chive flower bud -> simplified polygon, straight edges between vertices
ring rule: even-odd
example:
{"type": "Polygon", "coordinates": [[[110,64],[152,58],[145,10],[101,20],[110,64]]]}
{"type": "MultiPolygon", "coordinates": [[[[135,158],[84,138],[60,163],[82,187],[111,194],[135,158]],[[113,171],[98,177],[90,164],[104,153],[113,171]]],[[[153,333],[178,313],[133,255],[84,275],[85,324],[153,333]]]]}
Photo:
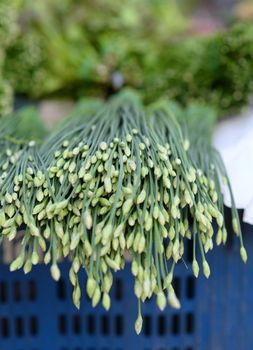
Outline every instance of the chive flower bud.
{"type": "Polygon", "coordinates": [[[234,217],[232,220],[232,224],[233,230],[237,236],[238,234],[239,236],[239,227],[237,219],[234,217]]]}
{"type": "Polygon", "coordinates": [[[198,263],[196,259],[194,259],[192,263],[192,268],[194,276],[197,278],[199,274],[199,267],[198,263]]]}
{"type": "Polygon", "coordinates": [[[178,299],[172,286],[170,286],[168,293],[168,303],[175,309],[180,309],[181,307],[181,305],[179,299],[178,299]]]}
{"type": "Polygon", "coordinates": [[[86,210],[84,214],[84,220],[86,228],[89,230],[92,228],[92,217],[90,211],[91,210],[86,210]]]}
{"type": "Polygon", "coordinates": [[[19,269],[23,266],[24,260],[24,254],[20,254],[11,264],[10,266],[10,270],[11,272],[19,269]]]}
{"type": "Polygon", "coordinates": [[[124,216],[126,216],[130,211],[133,205],[133,200],[134,199],[130,198],[126,200],[123,205],[122,210],[124,216]]]}
{"type": "Polygon", "coordinates": [[[108,293],[104,292],[103,295],[102,300],[102,304],[105,309],[106,310],[108,311],[110,309],[111,301],[110,297],[108,293]]]}
{"type": "Polygon", "coordinates": [[[146,197],[146,191],[143,189],[138,196],[136,200],[136,203],[139,204],[143,203],[146,197]]]}
{"type": "Polygon", "coordinates": [[[72,296],[74,304],[77,308],[78,310],[80,307],[80,303],[81,291],[79,285],[77,285],[79,284],[75,285],[72,296]]]}
{"type": "Polygon", "coordinates": [[[158,306],[161,311],[163,311],[165,309],[166,305],[167,301],[166,303],[166,299],[165,295],[162,290],[160,290],[157,295],[157,297],[156,301],[158,306]]]}
{"type": "Polygon", "coordinates": [[[139,314],[137,319],[135,323],[135,330],[137,334],[138,335],[139,335],[142,329],[143,321],[142,316],[139,314]]]}
{"type": "Polygon", "coordinates": [[[241,246],[240,251],[241,258],[245,264],[247,261],[247,253],[245,248],[243,247],[245,246],[241,246]]]}
{"type": "Polygon", "coordinates": [[[53,264],[50,269],[51,275],[54,280],[57,281],[60,279],[60,271],[57,265],[58,264],[53,264]]]}
{"type": "Polygon", "coordinates": [[[205,259],[203,262],[203,272],[205,277],[208,278],[209,278],[210,274],[210,268],[208,263],[205,259]]]}
{"type": "Polygon", "coordinates": [[[92,306],[95,307],[96,307],[100,300],[101,296],[100,288],[97,286],[95,289],[92,299],[92,306]]]}

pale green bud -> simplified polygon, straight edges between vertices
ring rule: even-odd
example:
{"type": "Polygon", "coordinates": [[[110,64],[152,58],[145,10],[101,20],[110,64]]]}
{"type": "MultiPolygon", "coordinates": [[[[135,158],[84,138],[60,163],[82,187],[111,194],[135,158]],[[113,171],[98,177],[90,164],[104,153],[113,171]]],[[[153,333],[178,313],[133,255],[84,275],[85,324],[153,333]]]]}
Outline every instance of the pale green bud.
{"type": "Polygon", "coordinates": [[[126,246],[127,244],[127,249],[130,249],[132,247],[134,240],[135,237],[133,232],[131,233],[130,234],[127,239],[126,246]]]}
{"type": "Polygon", "coordinates": [[[105,246],[110,240],[112,236],[113,231],[113,227],[111,223],[108,224],[103,228],[102,233],[102,241],[105,246]]]}
{"type": "Polygon", "coordinates": [[[33,265],[37,265],[39,261],[39,256],[37,252],[35,251],[32,252],[31,261],[33,265]]]}
{"type": "Polygon", "coordinates": [[[44,258],[44,262],[46,265],[50,262],[51,258],[51,254],[49,250],[45,255],[44,258]]]}
{"type": "Polygon", "coordinates": [[[181,307],[181,305],[179,299],[178,299],[172,286],[169,287],[168,296],[168,303],[175,309],[180,309],[181,307]]]}
{"type": "Polygon", "coordinates": [[[205,259],[203,262],[203,272],[205,277],[208,278],[209,278],[210,274],[210,268],[208,263],[205,259]]]}
{"type": "Polygon", "coordinates": [[[109,293],[110,290],[112,286],[113,281],[113,277],[111,272],[108,272],[104,277],[103,285],[104,289],[105,292],[108,293],[109,293]]]}
{"type": "Polygon", "coordinates": [[[159,213],[159,207],[156,205],[155,204],[153,211],[153,217],[156,221],[158,219],[159,213]]]}
{"type": "Polygon", "coordinates": [[[146,240],[144,236],[145,235],[141,235],[140,239],[138,243],[138,252],[140,255],[143,251],[144,253],[144,251],[146,247],[146,240]]]}
{"type": "Polygon", "coordinates": [[[180,221],[179,229],[180,231],[181,236],[184,237],[185,235],[185,228],[183,222],[180,221]]]}
{"type": "Polygon", "coordinates": [[[108,293],[105,292],[103,293],[102,304],[105,309],[106,310],[108,311],[110,309],[111,301],[110,297],[108,293]]]}
{"type": "Polygon", "coordinates": [[[141,283],[137,280],[136,280],[134,285],[134,289],[135,295],[138,297],[136,298],[140,298],[142,294],[143,291],[141,283]]]}
{"type": "Polygon", "coordinates": [[[160,225],[164,226],[165,224],[165,219],[163,214],[160,210],[158,218],[158,223],[159,221],[160,225]]]}
{"type": "Polygon", "coordinates": [[[92,217],[90,211],[91,210],[86,210],[84,214],[84,220],[86,228],[89,230],[92,228],[92,217]]]}
{"type": "Polygon", "coordinates": [[[173,251],[173,242],[171,241],[168,245],[166,249],[166,256],[168,260],[171,258],[173,251]]]}
{"type": "Polygon", "coordinates": [[[69,279],[72,285],[73,286],[74,286],[78,283],[78,279],[77,274],[72,270],[74,269],[70,268],[69,273],[69,279]]]}
{"type": "Polygon", "coordinates": [[[139,335],[142,329],[143,321],[142,317],[143,316],[139,315],[135,323],[135,330],[137,334],[138,335],[139,335]]]}
{"type": "Polygon", "coordinates": [[[28,260],[26,262],[23,269],[25,274],[29,273],[32,269],[32,263],[30,259],[26,259],[28,260]]]}
{"type": "Polygon", "coordinates": [[[222,227],[223,225],[224,220],[222,215],[219,211],[217,214],[216,220],[219,227],[222,227]]]}
{"type": "Polygon", "coordinates": [[[12,218],[15,213],[15,209],[14,205],[8,205],[5,209],[6,214],[10,217],[8,218],[12,218]]]}
{"type": "Polygon", "coordinates": [[[74,304],[77,308],[78,310],[80,307],[80,302],[81,292],[79,284],[76,284],[73,291],[72,297],[74,304]]]}
{"type": "Polygon", "coordinates": [[[165,295],[162,290],[160,290],[157,295],[157,297],[156,301],[158,306],[161,311],[163,311],[165,309],[166,305],[166,299],[165,295]]]}
{"type": "Polygon", "coordinates": [[[125,224],[124,223],[120,223],[122,224],[118,225],[114,232],[114,236],[115,238],[118,237],[123,233],[124,233],[125,228],[125,224]]]}
{"type": "Polygon", "coordinates": [[[84,175],[83,178],[84,182],[87,183],[91,181],[93,177],[92,174],[88,173],[84,175]]]}
{"type": "Polygon", "coordinates": [[[172,270],[171,273],[170,271],[166,277],[165,276],[164,284],[164,288],[169,288],[171,284],[173,279],[173,275],[172,270]]]}
{"type": "Polygon", "coordinates": [[[31,235],[38,237],[40,234],[39,229],[32,223],[29,224],[29,230],[30,228],[31,235]]]}
{"type": "Polygon", "coordinates": [[[147,276],[144,277],[143,288],[143,292],[146,298],[147,297],[148,297],[151,291],[151,282],[149,277],[147,276]]]}
{"type": "Polygon", "coordinates": [[[141,237],[141,233],[139,231],[135,236],[133,244],[133,249],[136,253],[138,250],[139,242],[141,237]]]}
{"type": "Polygon", "coordinates": [[[194,276],[197,278],[199,274],[199,267],[198,263],[196,259],[194,259],[192,263],[192,268],[194,276]]]}
{"type": "Polygon", "coordinates": [[[234,217],[232,220],[232,224],[233,230],[237,236],[238,234],[239,236],[239,227],[237,219],[234,217]]]}
{"type": "Polygon", "coordinates": [[[119,241],[121,249],[124,250],[126,246],[126,241],[124,235],[125,234],[121,234],[119,238],[119,241]]]}
{"type": "Polygon", "coordinates": [[[223,227],[222,234],[222,238],[223,244],[225,244],[227,240],[227,231],[225,227],[223,227]]]}
{"type": "Polygon", "coordinates": [[[136,200],[136,203],[139,204],[143,203],[146,197],[146,191],[143,189],[138,196],[136,200]]]}
{"type": "Polygon", "coordinates": [[[117,259],[112,260],[114,259],[109,258],[109,256],[106,256],[105,258],[106,262],[110,268],[111,267],[114,271],[118,271],[120,269],[119,265],[116,260],[117,259]]]}
{"type": "Polygon", "coordinates": [[[148,167],[143,166],[141,169],[141,173],[143,179],[144,178],[148,175],[149,172],[148,167]]]}
{"type": "Polygon", "coordinates": [[[86,288],[87,293],[90,298],[92,298],[95,292],[97,285],[96,281],[93,279],[95,278],[89,277],[87,281],[86,288]]]}
{"type": "Polygon", "coordinates": [[[22,268],[24,261],[24,254],[20,254],[11,264],[10,266],[10,270],[11,272],[19,269],[22,268]]]}
{"type": "Polygon", "coordinates": [[[109,176],[106,176],[104,179],[104,184],[105,190],[107,193],[111,193],[112,191],[112,185],[111,180],[109,176]]]}
{"type": "Polygon", "coordinates": [[[130,198],[126,200],[123,205],[122,210],[124,216],[126,216],[130,211],[132,207],[133,203],[133,199],[131,198],[130,198]]]}
{"type": "Polygon", "coordinates": [[[69,172],[72,173],[73,173],[76,167],[76,165],[75,161],[72,161],[69,166],[68,169],[69,172]]]}
{"type": "Polygon", "coordinates": [[[118,252],[119,243],[119,239],[117,238],[113,238],[112,243],[113,250],[116,252],[117,250],[118,252]]]}
{"type": "Polygon", "coordinates": [[[80,268],[80,263],[78,258],[76,256],[73,261],[72,266],[73,271],[77,274],[80,268]]]}
{"type": "Polygon", "coordinates": [[[99,302],[101,297],[101,293],[99,288],[98,285],[95,289],[92,299],[92,306],[95,307],[96,307],[99,302]]]}
{"type": "Polygon", "coordinates": [[[176,233],[174,227],[175,226],[170,226],[169,232],[169,236],[170,240],[174,240],[176,233]]]}
{"type": "Polygon", "coordinates": [[[145,221],[144,226],[146,231],[150,231],[152,228],[153,224],[153,220],[151,215],[148,215],[146,219],[145,217],[145,221]]]}
{"type": "Polygon", "coordinates": [[[171,215],[175,220],[177,218],[178,214],[178,210],[175,205],[172,205],[171,208],[171,215]]]}
{"type": "Polygon", "coordinates": [[[132,262],[131,268],[132,274],[136,277],[138,274],[139,267],[137,262],[138,261],[134,260],[132,262]]]}
{"type": "Polygon", "coordinates": [[[245,248],[243,247],[245,246],[241,246],[240,251],[241,258],[245,264],[247,261],[247,253],[245,248]]]}
{"type": "Polygon", "coordinates": [[[63,227],[61,223],[57,221],[54,222],[55,226],[54,224],[55,228],[55,232],[58,237],[62,239],[64,235],[63,227]]]}
{"type": "Polygon", "coordinates": [[[5,223],[6,219],[5,214],[3,210],[1,210],[0,213],[0,226],[3,226],[5,223]]]}
{"type": "Polygon", "coordinates": [[[36,194],[36,198],[40,203],[42,201],[44,197],[44,193],[42,189],[38,189],[40,190],[37,190],[36,194]]]}
{"type": "Polygon", "coordinates": [[[36,205],[33,210],[33,215],[36,215],[44,208],[45,204],[44,202],[41,203],[36,205]]]}
{"type": "Polygon", "coordinates": [[[60,279],[60,271],[57,265],[58,264],[53,264],[50,269],[51,275],[54,280],[57,281],[60,279]]]}
{"type": "MultiPolygon", "coordinates": [[[[75,250],[78,245],[80,241],[80,232],[76,230],[75,230],[72,235],[71,238],[70,249],[71,251],[75,250]]],[[[62,238],[64,236],[63,234],[62,238]]]]}
{"type": "Polygon", "coordinates": [[[50,235],[50,229],[48,225],[47,225],[45,229],[43,234],[45,238],[45,239],[49,239],[50,235]]]}
{"type": "Polygon", "coordinates": [[[11,197],[11,193],[10,195],[8,192],[6,193],[4,198],[5,198],[6,203],[11,204],[13,200],[12,195],[11,197]]]}
{"type": "Polygon", "coordinates": [[[219,246],[221,244],[222,240],[222,235],[223,237],[222,230],[219,228],[217,232],[216,239],[216,244],[219,246]]]}
{"type": "Polygon", "coordinates": [[[179,241],[180,240],[176,239],[173,245],[173,255],[175,255],[175,256],[179,254],[179,250],[180,246],[179,241]]]}

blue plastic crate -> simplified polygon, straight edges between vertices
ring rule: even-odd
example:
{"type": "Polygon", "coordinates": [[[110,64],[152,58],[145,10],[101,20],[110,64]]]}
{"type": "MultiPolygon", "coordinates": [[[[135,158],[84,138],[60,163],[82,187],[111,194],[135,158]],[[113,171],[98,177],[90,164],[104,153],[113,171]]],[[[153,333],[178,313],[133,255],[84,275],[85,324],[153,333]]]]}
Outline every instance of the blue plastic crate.
{"type": "MultiPolygon", "coordinates": [[[[208,254],[209,260],[212,270],[212,275],[208,282],[203,278],[195,280],[192,275],[189,261],[185,261],[188,270],[183,262],[176,269],[175,289],[181,301],[182,306],[181,310],[174,310],[168,306],[164,312],[159,311],[153,299],[143,305],[144,326],[141,335],[137,336],[134,330],[134,326],[137,310],[137,302],[133,292],[133,278],[130,271],[130,265],[123,271],[116,274],[111,294],[112,300],[112,307],[108,313],[100,306],[93,309],[86,295],[82,296],[80,312],[73,306],[71,298],[71,288],[68,278],[69,264],[64,262],[61,266],[62,277],[59,283],[55,283],[51,278],[48,268],[42,265],[35,267],[31,273],[25,276],[22,271],[10,273],[7,266],[2,265],[0,271],[0,350],[157,350],[253,350],[253,344],[253,296],[252,291],[253,263],[249,253],[249,263],[245,267],[239,257],[237,240],[233,240],[227,247],[216,249],[214,254],[208,254]]],[[[249,248],[253,243],[252,229],[247,225],[245,232],[246,243],[249,248]]],[[[83,276],[83,294],[85,289],[85,281],[83,276]]]]}

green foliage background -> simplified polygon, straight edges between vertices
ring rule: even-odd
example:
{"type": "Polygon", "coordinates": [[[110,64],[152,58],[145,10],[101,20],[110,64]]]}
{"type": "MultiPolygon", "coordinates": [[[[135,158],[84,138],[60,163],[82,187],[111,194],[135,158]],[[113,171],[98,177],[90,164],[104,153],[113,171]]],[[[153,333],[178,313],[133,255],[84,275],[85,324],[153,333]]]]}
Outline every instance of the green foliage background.
{"type": "Polygon", "coordinates": [[[12,90],[32,98],[43,98],[53,96],[66,96],[76,99],[85,96],[107,97],[115,92],[121,85],[131,87],[140,91],[144,100],[149,103],[161,98],[172,99],[186,105],[194,101],[210,104],[217,109],[220,115],[236,110],[247,103],[253,84],[253,26],[249,23],[239,23],[226,30],[216,33],[209,37],[187,37],[188,22],[182,11],[175,2],[163,0],[153,0],[143,1],[133,0],[116,2],[112,0],[105,1],[99,0],[88,1],[75,0],[3,0],[0,5],[0,42],[2,43],[0,51],[0,113],[5,114],[11,109],[12,90]]]}

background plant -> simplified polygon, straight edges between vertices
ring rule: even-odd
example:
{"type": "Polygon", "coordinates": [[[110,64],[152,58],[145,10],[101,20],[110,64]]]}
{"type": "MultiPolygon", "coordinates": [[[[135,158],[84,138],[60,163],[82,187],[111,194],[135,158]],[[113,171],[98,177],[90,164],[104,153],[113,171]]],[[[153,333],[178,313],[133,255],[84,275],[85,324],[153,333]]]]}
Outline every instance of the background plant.
{"type": "Polygon", "coordinates": [[[214,106],[222,116],[247,104],[252,89],[252,63],[253,27],[249,22],[236,24],[225,30],[215,33],[208,37],[190,37],[185,34],[188,23],[179,8],[163,0],[155,1],[149,0],[144,7],[142,3],[134,0],[127,3],[121,2],[116,5],[114,1],[104,2],[98,0],[89,2],[73,1],[40,1],[20,0],[17,31],[7,48],[6,58],[4,62],[4,79],[9,82],[16,92],[25,94],[33,98],[43,98],[47,96],[67,96],[77,99],[83,96],[94,96],[107,97],[123,86],[133,87],[141,91],[146,103],[163,97],[173,99],[185,105],[194,100],[214,106]]]}

